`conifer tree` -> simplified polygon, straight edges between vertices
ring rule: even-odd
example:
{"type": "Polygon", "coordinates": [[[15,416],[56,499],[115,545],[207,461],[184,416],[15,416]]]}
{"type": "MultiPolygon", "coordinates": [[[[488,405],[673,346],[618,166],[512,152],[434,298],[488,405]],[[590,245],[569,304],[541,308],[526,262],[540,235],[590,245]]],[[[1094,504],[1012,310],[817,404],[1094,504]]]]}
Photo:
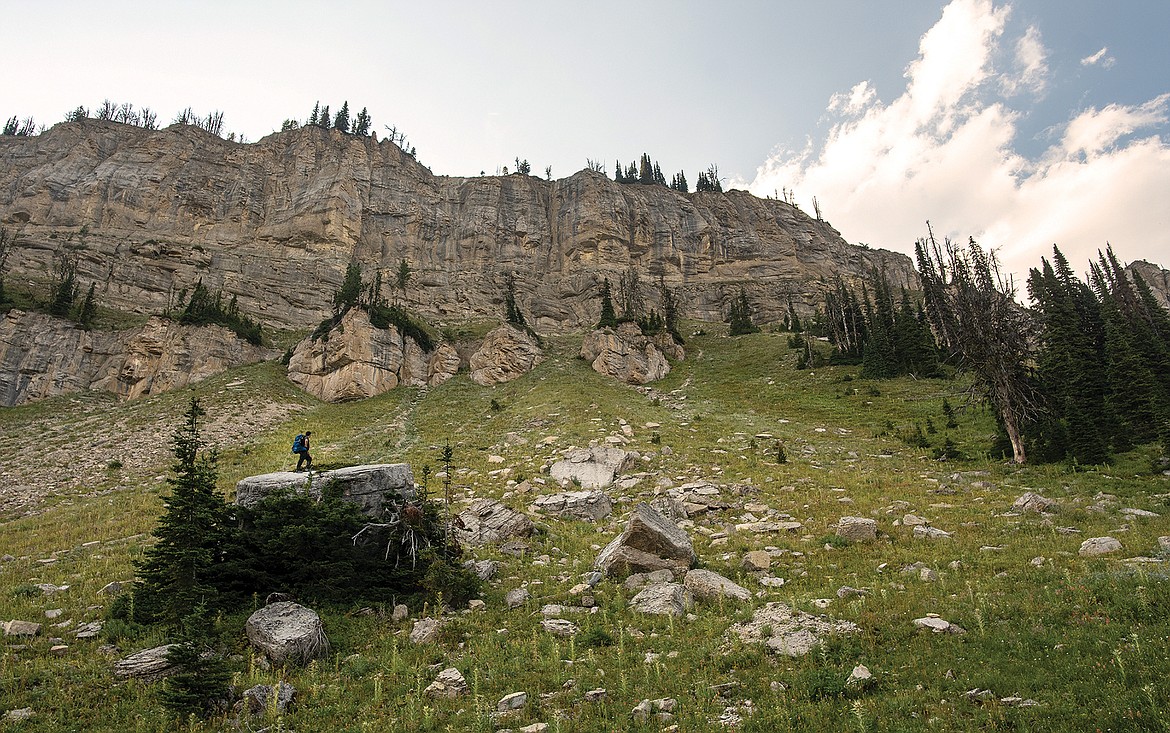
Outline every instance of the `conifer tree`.
{"type": "Polygon", "coordinates": [[[318,119],[318,126],[326,129],[330,129],[331,122],[329,106],[327,105],[321,108],[318,119]]]}
{"type": "Polygon", "coordinates": [[[759,332],[759,328],[753,323],[751,307],[744,290],[740,288],[738,296],[732,302],[729,317],[729,335],[734,336],[759,332]]]}
{"type": "Polygon", "coordinates": [[[601,307],[600,317],[596,328],[616,327],[618,323],[612,300],[611,286],[607,278],[604,278],[600,289],[601,307]]]}
{"type": "Polygon", "coordinates": [[[625,173],[620,160],[615,160],[615,167],[614,178],[615,182],[622,183],[626,183],[625,177],[625,173]]]}
{"type": "Polygon", "coordinates": [[[684,172],[680,171],[677,175],[675,189],[682,193],[689,193],[688,184],[684,172]]]}
{"type": "Polygon", "coordinates": [[[96,312],[95,283],[91,283],[78,315],[78,323],[84,328],[88,329],[92,327],[96,312]]]}
{"type": "Polygon", "coordinates": [[[166,656],[168,662],[177,667],[178,671],[165,679],[161,697],[166,707],[183,717],[192,714],[205,719],[227,707],[230,701],[231,690],[229,684],[232,676],[224,659],[210,649],[212,637],[209,630],[213,623],[205,605],[200,603],[183,619],[178,636],[166,656]]]}
{"type": "Polygon", "coordinates": [[[362,291],[362,273],[361,264],[352,261],[347,267],[342,284],[334,295],[333,303],[334,313],[339,315],[357,305],[362,291]]]}
{"type": "Polygon", "coordinates": [[[172,447],[176,460],[172,466],[173,476],[167,480],[171,487],[171,494],[166,500],[164,513],[153,533],[157,541],[146,550],[144,558],[138,567],[140,580],[134,591],[135,613],[139,621],[160,621],[177,628],[200,604],[215,608],[215,590],[209,579],[228,526],[229,516],[221,494],[216,489],[217,472],[214,455],[201,450],[200,421],[205,413],[197,398],[192,397],[184,422],[173,434],[172,447]]]}
{"type": "Polygon", "coordinates": [[[366,107],[363,107],[355,119],[352,130],[353,135],[363,137],[368,136],[370,132],[371,120],[366,107]]]}
{"type": "Polygon", "coordinates": [[[638,183],[645,184],[652,184],[655,182],[654,177],[653,164],[648,154],[643,153],[640,159],[638,174],[638,183]]]}
{"type": "Polygon", "coordinates": [[[311,114],[309,118],[306,123],[306,126],[313,126],[318,124],[320,116],[320,106],[318,100],[315,104],[311,114]]]}
{"type": "Polygon", "coordinates": [[[515,279],[513,273],[508,273],[505,280],[505,291],[504,295],[505,315],[506,322],[524,329],[527,327],[526,321],[516,301],[515,284],[515,279]]]}
{"type": "Polygon", "coordinates": [[[348,134],[350,130],[350,114],[347,99],[334,118],[333,123],[333,128],[338,130],[343,133],[348,134]]]}

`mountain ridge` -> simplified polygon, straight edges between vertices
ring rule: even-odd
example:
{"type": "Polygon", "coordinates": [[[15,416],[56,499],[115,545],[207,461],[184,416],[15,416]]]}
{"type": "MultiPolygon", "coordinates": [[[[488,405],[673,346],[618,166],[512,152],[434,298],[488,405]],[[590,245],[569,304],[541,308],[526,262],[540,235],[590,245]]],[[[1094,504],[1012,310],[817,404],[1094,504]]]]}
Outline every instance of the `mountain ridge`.
{"type": "Polygon", "coordinates": [[[648,287],[661,280],[682,294],[689,317],[721,321],[728,302],[743,286],[762,320],[781,320],[790,298],[798,311],[806,314],[819,304],[821,290],[837,273],[853,281],[884,270],[896,286],[917,283],[908,256],[846,243],[834,228],[788,204],[739,191],[682,194],[662,186],[620,184],[587,169],[552,182],[528,176],[439,177],[394,144],[313,127],[277,133],[250,144],[231,143],[189,125],[149,130],[103,120],[60,123],[39,136],[0,138],[0,220],[22,238],[9,267],[14,274],[45,279],[58,252],[75,254],[82,281],[97,281],[103,304],[137,312],[159,312],[199,281],[238,299],[243,310],[269,325],[298,329],[329,313],[332,295],[350,260],[391,275],[405,258],[414,273],[403,299],[411,307],[438,321],[498,317],[504,275],[515,272],[519,302],[540,328],[586,325],[596,319],[600,282],[635,267],[648,287]]]}

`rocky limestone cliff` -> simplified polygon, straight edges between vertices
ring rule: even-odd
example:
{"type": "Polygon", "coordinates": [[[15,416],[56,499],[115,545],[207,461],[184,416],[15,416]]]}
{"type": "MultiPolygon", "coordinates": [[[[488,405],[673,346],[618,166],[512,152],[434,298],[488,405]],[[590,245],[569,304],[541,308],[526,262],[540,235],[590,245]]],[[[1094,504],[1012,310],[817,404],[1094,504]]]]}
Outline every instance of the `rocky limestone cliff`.
{"type": "Polygon", "coordinates": [[[346,312],[339,323],[322,338],[306,338],[296,346],[288,364],[289,378],[304,390],[325,401],[334,402],[366,398],[381,394],[400,385],[424,386],[441,384],[457,372],[460,361],[458,355],[450,345],[441,345],[433,351],[427,353],[411,338],[404,335],[394,326],[384,329],[373,327],[365,311],[354,307],[346,312]]]}
{"type": "Polygon", "coordinates": [[[503,275],[514,271],[520,306],[539,329],[595,323],[600,279],[636,266],[648,285],[662,279],[680,293],[688,317],[722,320],[731,297],[744,287],[760,321],[781,319],[789,298],[805,314],[818,304],[824,283],[838,273],[851,280],[883,268],[896,286],[915,280],[911,261],[903,255],[846,244],[835,229],[778,200],[761,200],[743,192],[682,194],[661,186],[621,185],[587,169],[555,182],[522,175],[467,178],[437,176],[393,144],[310,127],[274,134],[252,144],[231,143],[186,125],[153,131],[106,121],[60,123],[38,137],[0,136],[0,223],[21,235],[21,243],[7,264],[15,275],[44,279],[56,252],[75,253],[83,281],[96,281],[103,304],[136,312],[160,312],[179,291],[198,282],[238,298],[242,310],[270,325],[302,328],[328,315],[332,295],[351,259],[388,272],[406,258],[414,272],[406,298],[409,307],[437,321],[500,316],[503,275]]]}
{"type": "Polygon", "coordinates": [[[12,310],[0,320],[0,405],[11,406],[86,389],[106,390],[128,399],[182,387],[235,366],[275,358],[277,352],[250,345],[225,328],[214,326],[191,327],[153,316],[140,328],[117,331],[85,331],[73,323],[43,314],[12,310]]]}
{"type": "Polygon", "coordinates": [[[1165,308],[1170,309],[1170,271],[1152,263],[1142,260],[1136,260],[1125,267],[1132,274],[1139,274],[1151,290],[1160,304],[1165,308]]]}

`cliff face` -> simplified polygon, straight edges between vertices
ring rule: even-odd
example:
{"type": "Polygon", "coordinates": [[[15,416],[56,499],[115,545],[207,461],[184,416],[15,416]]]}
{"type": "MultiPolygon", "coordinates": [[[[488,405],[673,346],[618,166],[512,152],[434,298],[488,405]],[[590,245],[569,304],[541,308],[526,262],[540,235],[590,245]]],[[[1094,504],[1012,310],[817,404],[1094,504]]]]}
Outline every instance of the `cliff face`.
{"type": "Polygon", "coordinates": [[[7,267],[16,275],[45,278],[56,252],[76,254],[82,279],[97,281],[103,304],[137,312],[158,312],[181,290],[198,282],[238,297],[241,309],[272,325],[305,328],[326,315],[347,263],[356,258],[368,273],[380,267],[388,281],[404,258],[414,271],[405,299],[410,307],[439,320],[500,316],[504,274],[512,270],[521,307],[539,327],[572,326],[597,320],[599,279],[637,267],[651,300],[659,276],[681,292],[688,317],[721,320],[728,301],[743,286],[762,320],[781,318],[789,298],[805,313],[820,301],[821,282],[838,273],[851,280],[883,268],[895,284],[916,282],[911,261],[903,255],[848,245],[832,227],[780,201],[758,199],[744,192],[680,194],[660,186],[621,185],[587,169],[555,182],[524,176],[464,178],[436,176],[393,144],[312,128],[274,134],[246,146],[228,142],[189,126],[150,131],[106,121],[63,123],[36,137],[0,137],[0,222],[22,238],[7,267]]]}
{"type": "Polygon", "coordinates": [[[13,406],[57,395],[89,389],[107,390],[128,399],[178,388],[239,365],[274,358],[277,352],[253,346],[239,339],[230,331],[219,326],[189,327],[159,318],[151,318],[143,327],[119,331],[86,331],[69,322],[43,314],[14,310],[0,318],[0,406],[13,406]]]}

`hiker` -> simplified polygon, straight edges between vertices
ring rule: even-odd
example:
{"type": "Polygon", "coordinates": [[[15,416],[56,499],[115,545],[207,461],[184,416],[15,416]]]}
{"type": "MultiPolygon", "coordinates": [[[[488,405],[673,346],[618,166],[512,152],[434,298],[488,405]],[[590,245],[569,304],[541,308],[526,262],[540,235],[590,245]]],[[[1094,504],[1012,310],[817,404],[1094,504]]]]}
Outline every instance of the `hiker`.
{"type": "Polygon", "coordinates": [[[310,443],[311,431],[306,431],[305,433],[296,435],[291,452],[298,454],[299,458],[294,472],[301,472],[303,463],[306,471],[311,470],[312,460],[310,453],[310,443]]]}

